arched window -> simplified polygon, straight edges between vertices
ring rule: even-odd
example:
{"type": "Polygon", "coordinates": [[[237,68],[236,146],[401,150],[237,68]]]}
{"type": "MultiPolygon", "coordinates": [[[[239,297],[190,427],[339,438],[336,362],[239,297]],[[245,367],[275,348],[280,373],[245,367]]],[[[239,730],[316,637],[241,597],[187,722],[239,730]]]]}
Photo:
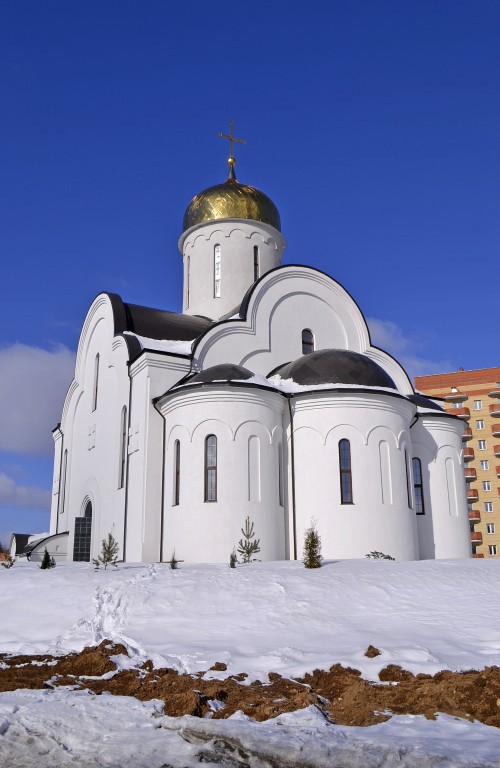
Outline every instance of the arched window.
{"type": "Polygon", "coordinates": [[[74,538],[73,561],[90,562],[91,537],[92,525],[92,504],[90,500],[87,500],[84,510],[83,517],[75,517],[75,529],[74,538]]]}
{"type": "Polygon", "coordinates": [[[421,462],[419,458],[413,458],[412,462],[413,470],[414,487],[415,505],[416,514],[425,514],[422,475],[421,462]]]}
{"type": "Polygon", "coordinates": [[[411,489],[410,472],[410,466],[408,460],[408,454],[406,448],[404,453],[405,459],[405,467],[407,487],[408,506],[411,510],[413,508],[412,499],[411,489]]]}
{"type": "Polygon", "coordinates": [[[339,459],[341,504],[353,504],[352,485],[351,454],[350,447],[350,442],[346,438],[339,441],[339,459]]]}
{"type": "Polygon", "coordinates": [[[254,262],[253,261],[254,267],[254,282],[257,281],[260,276],[260,265],[259,250],[258,246],[254,246],[253,250],[254,262]]]}
{"type": "Polygon", "coordinates": [[[248,500],[251,501],[257,502],[261,500],[260,491],[260,442],[258,437],[254,435],[249,438],[248,445],[248,500]]]}
{"type": "Polygon", "coordinates": [[[205,440],[205,502],[213,502],[217,501],[217,439],[215,435],[208,435],[205,440]]]}
{"type": "Polygon", "coordinates": [[[221,297],[221,247],[218,243],[214,247],[214,297],[221,297]]]}
{"type": "Polygon", "coordinates": [[[173,484],[173,506],[179,505],[180,497],[180,440],[176,439],[174,443],[174,451],[173,484]]]}
{"type": "Polygon", "coordinates": [[[93,384],[92,407],[93,413],[97,407],[98,384],[99,374],[99,362],[100,358],[99,354],[96,354],[94,366],[94,380],[93,384]]]}
{"type": "Polygon", "coordinates": [[[314,352],[315,347],[314,342],[314,337],[312,331],[309,329],[304,329],[302,332],[302,354],[305,355],[314,352]]]}
{"type": "Polygon", "coordinates": [[[67,466],[68,453],[67,448],[64,452],[63,457],[61,472],[60,483],[59,508],[59,514],[63,514],[64,510],[66,490],[67,466]]]}
{"type": "Polygon", "coordinates": [[[125,405],[122,410],[121,421],[120,450],[119,482],[118,487],[120,489],[124,487],[125,481],[126,458],[127,454],[127,409],[125,405]]]}

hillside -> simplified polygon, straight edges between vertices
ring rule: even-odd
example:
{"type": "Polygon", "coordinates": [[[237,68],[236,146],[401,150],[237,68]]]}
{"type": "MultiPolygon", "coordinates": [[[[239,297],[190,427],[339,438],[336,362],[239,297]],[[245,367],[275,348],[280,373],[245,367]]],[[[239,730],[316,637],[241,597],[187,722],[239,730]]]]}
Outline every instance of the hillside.
{"type": "MultiPolygon", "coordinates": [[[[327,562],[319,571],[306,571],[300,563],[258,563],[240,567],[182,565],[176,572],[164,565],[123,565],[117,570],[96,572],[87,564],[61,565],[51,571],[40,571],[36,564],[18,563],[10,570],[0,569],[1,653],[30,657],[12,664],[21,680],[31,679],[35,689],[0,693],[0,755],[10,767],[83,765],[144,768],[188,768],[201,764],[265,766],[399,765],[500,766],[500,729],[484,722],[495,722],[499,680],[496,670],[468,678],[438,677],[442,702],[460,688],[462,699],[448,705],[448,713],[429,720],[415,711],[433,715],[425,679],[425,689],[412,678],[406,693],[404,676],[394,665],[417,675],[500,666],[500,565],[496,560],[402,562],[366,561],[327,562]],[[328,671],[335,664],[361,671],[362,678],[354,674],[358,701],[381,689],[386,701],[407,701],[407,709],[390,707],[374,714],[379,724],[363,727],[338,723],[356,721],[341,696],[317,697],[347,674],[337,668],[334,678],[319,674],[298,681],[315,670],[328,671]],[[97,692],[120,689],[119,680],[144,680],[139,698],[89,694],[82,680],[63,678],[55,658],[44,664],[46,655],[57,657],[103,643],[122,646],[110,649],[101,669],[84,666],[77,672],[95,677],[86,684],[97,692]],[[163,714],[165,668],[179,672],[190,689],[206,687],[204,717],[173,717],[163,714]],[[267,704],[251,703],[261,723],[248,717],[248,690],[258,691],[267,704]],[[242,689],[241,706],[217,698],[217,686],[227,692],[242,689]],[[365,681],[380,682],[379,673],[386,668],[384,690],[365,681]],[[56,687],[40,689],[43,675],[56,687]],[[381,653],[365,656],[370,644],[381,653]],[[150,684],[152,696],[143,694],[146,683],[150,684]]],[[[8,657],[1,666],[7,678],[9,665],[8,657]]]]}

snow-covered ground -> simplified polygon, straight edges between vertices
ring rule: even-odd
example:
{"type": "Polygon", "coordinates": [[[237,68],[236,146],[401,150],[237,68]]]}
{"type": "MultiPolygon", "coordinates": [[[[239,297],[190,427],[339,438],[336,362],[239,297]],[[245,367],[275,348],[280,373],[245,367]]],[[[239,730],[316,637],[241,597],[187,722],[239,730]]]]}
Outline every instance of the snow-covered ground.
{"type": "MultiPolygon", "coordinates": [[[[500,562],[493,560],[403,562],[367,561],[328,562],[318,571],[306,571],[300,563],[256,563],[233,570],[221,565],[182,565],[175,572],[165,565],[123,565],[117,570],[95,572],[88,564],[67,564],[42,572],[36,564],[18,563],[10,570],[0,568],[0,652],[31,654],[47,652],[61,654],[108,639],[126,644],[134,665],[150,658],[156,666],[169,666],[187,672],[206,670],[217,660],[227,663],[227,673],[209,672],[214,677],[243,672],[265,681],[269,670],[291,677],[338,663],[360,669],[365,677],[376,680],[380,668],[394,662],[412,671],[432,673],[445,668],[461,670],[500,663],[500,562]],[[369,643],[380,649],[381,655],[370,660],[363,655],[369,643]]],[[[412,716],[399,716],[369,729],[332,725],[314,707],[259,724],[239,715],[223,721],[162,717],[159,703],[143,703],[131,699],[59,689],[39,691],[19,691],[0,695],[0,758],[8,768],[78,765],[145,768],[181,767],[204,764],[266,766],[500,766],[500,730],[442,715],[435,722],[412,716]]]]}

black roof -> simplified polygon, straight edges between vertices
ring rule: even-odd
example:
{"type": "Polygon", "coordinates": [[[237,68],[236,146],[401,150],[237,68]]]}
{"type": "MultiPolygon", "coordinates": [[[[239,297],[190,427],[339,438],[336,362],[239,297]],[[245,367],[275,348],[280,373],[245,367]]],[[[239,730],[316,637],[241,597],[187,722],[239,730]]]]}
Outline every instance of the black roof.
{"type": "Polygon", "coordinates": [[[16,545],[16,549],[15,554],[17,555],[23,552],[24,548],[27,546],[29,538],[31,534],[13,533],[11,538],[15,537],[16,545]]]}
{"type": "Polygon", "coordinates": [[[422,408],[435,410],[437,411],[444,412],[444,409],[432,400],[420,394],[408,395],[408,399],[413,402],[417,406],[422,408]]]}
{"type": "Polygon", "coordinates": [[[295,383],[303,385],[336,384],[355,385],[396,389],[395,383],[385,370],[373,360],[365,355],[352,351],[337,349],[324,349],[305,355],[294,361],[281,366],[272,371],[272,374],[278,374],[284,379],[292,378],[295,383]]]}
{"type": "Polygon", "coordinates": [[[254,376],[253,372],[241,366],[229,363],[212,366],[183,380],[182,384],[212,383],[222,381],[247,380],[254,376]]]}
{"type": "MultiPolygon", "coordinates": [[[[118,335],[128,331],[138,335],[157,340],[169,340],[190,341],[202,335],[213,322],[210,318],[194,315],[188,315],[132,304],[124,303],[119,295],[112,293],[107,293],[112,305],[114,320],[114,334],[118,335]]],[[[130,359],[133,360],[140,355],[142,348],[138,340],[129,336],[125,336],[129,351],[130,359]]]]}

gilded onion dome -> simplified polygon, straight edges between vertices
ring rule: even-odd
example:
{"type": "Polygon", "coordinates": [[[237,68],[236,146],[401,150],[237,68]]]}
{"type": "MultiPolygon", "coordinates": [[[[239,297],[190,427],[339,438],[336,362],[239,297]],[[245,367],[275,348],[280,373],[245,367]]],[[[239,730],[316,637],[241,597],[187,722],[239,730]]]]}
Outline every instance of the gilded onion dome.
{"type": "Polygon", "coordinates": [[[262,222],[270,225],[281,232],[280,215],[275,205],[269,197],[259,190],[251,186],[239,183],[234,175],[234,167],[230,166],[229,178],[223,183],[212,186],[197,194],[192,200],[186,210],[183,222],[183,231],[204,222],[222,219],[247,219],[262,222]]]}

